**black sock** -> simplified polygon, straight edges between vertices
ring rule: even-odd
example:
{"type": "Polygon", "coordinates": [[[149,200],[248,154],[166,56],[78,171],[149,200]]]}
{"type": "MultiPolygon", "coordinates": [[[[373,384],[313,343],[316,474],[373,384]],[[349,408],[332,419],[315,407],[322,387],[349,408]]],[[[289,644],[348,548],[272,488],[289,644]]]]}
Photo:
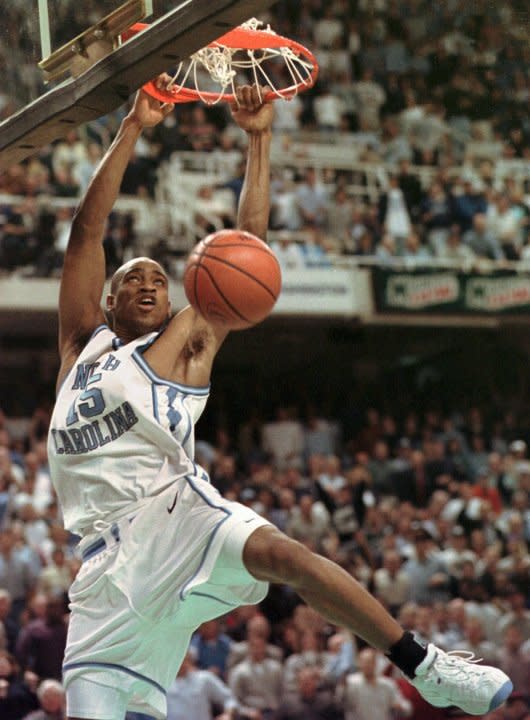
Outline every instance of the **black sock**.
{"type": "Polygon", "coordinates": [[[398,642],[391,646],[386,656],[406,675],[410,678],[414,678],[416,669],[421,663],[427,655],[427,647],[414,637],[411,632],[406,631],[398,642]]]}

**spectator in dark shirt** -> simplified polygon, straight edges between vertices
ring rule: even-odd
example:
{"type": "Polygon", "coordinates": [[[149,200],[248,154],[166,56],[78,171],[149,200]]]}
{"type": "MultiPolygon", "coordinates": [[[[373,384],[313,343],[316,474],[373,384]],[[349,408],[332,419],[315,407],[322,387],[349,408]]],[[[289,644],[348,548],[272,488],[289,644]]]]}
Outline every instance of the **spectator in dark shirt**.
{"type": "Polygon", "coordinates": [[[453,188],[452,199],[453,211],[455,220],[464,233],[472,228],[475,216],[479,214],[485,214],[487,210],[487,201],[482,191],[481,185],[475,180],[465,176],[462,189],[453,188]]]}
{"type": "Polygon", "coordinates": [[[230,637],[221,631],[220,621],[217,619],[213,619],[202,624],[192,638],[191,645],[195,652],[197,665],[200,669],[212,671],[221,678],[226,679],[225,671],[227,658],[233,643],[230,637]]]}
{"type": "Polygon", "coordinates": [[[17,657],[24,671],[30,671],[41,678],[52,678],[60,681],[62,674],[62,663],[66,642],[67,628],[64,618],[65,608],[64,595],[49,595],[46,604],[46,611],[44,619],[37,619],[31,622],[22,630],[17,643],[16,652],[17,657]]]}
{"type": "Polygon", "coordinates": [[[11,616],[11,607],[12,605],[10,593],[5,589],[0,589],[0,626],[3,626],[4,632],[7,642],[7,648],[10,653],[14,653],[18,634],[18,626],[14,619],[11,616]]]}
{"type": "Polygon", "coordinates": [[[3,720],[20,720],[28,713],[39,707],[37,696],[23,680],[19,674],[15,658],[8,652],[0,650],[0,718],[3,720]]]}
{"type": "Polygon", "coordinates": [[[275,720],[341,720],[343,715],[336,703],[331,692],[321,686],[321,671],[319,667],[313,666],[307,666],[300,669],[297,676],[297,695],[284,702],[275,716],[275,720]]]}

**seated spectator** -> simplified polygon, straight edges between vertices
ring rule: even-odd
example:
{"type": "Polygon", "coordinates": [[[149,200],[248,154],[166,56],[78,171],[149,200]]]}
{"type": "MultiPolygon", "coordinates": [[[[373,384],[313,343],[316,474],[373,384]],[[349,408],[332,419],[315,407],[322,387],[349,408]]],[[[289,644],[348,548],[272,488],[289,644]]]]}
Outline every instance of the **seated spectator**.
{"type": "Polygon", "coordinates": [[[402,255],[407,264],[428,264],[429,259],[432,257],[430,251],[426,246],[422,245],[419,234],[412,229],[405,240],[402,255]]]}
{"type": "Polygon", "coordinates": [[[414,530],[414,538],[415,556],[407,561],[403,566],[403,570],[409,578],[411,585],[411,600],[420,604],[431,604],[437,601],[444,601],[448,599],[449,576],[442,562],[433,551],[433,540],[432,536],[425,527],[421,526],[414,530]]]}
{"type": "Polygon", "coordinates": [[[283,656],[282,651],[279,647],[269,642],[271,631],[270,622],[262,615],[258,613],[249,618],[245,627],[245,633],[246,639],[231,645],[229,653],[226,662],[226,671],[229,672],[238,664],[249,657],[250,647],[249,643],[252,637],[257,636],[264,639],[266,644],[265,649],[266,656],[281,662],[283,656]]]}
{"type": "Polygon", "coordinates": [[[36,692],[39,702],[40,708],[30,713],[24,717],[24,720],[65,720],[65,712],[66,698],[64,689],[59,681],[51,679],[45,679],[38,687],[36,692]]]}
{"type": "Polygon", "coordinates": [[[354,204],[344,188],[338,187],[332,199],[329,203],[327,209],[327,229],[337,243],[340,253],[348,244],[351,237],[355,241],[359,238],[355,236],[358,231],[353,232],[354,212],[354,204]]]}
{"type": "Polygon", "coordinates": [[[328,255],[328,245],[327,238],[322,234],[320,230],[315,228],[309,231],[304,238],[300,248],[304,259],[304,266],[307,268],[322,268],[331,266],[331,261],[328,255]]]}
{"type": "Polygon", "coordinates": [[[20,674],[18,666],[13,655],[6,651],[0,649],[0,717],[4,720],[20,720],[33,710],[39,708],[39,702],[35,692],[36,686],[31,686],[27,684],[20,674]]]}
{"type": "MultiPolygon", "coordinates": [[[[510,610],[499,620],[498,627],[499,632],[501,636],[508,627],[516,627],[520,630],[522,638],[526,640],[530,639],[530,611],[527,607],[525,594],[521,591],[514,587],[510,593],[509,598],[510,610]]],[[[527,570],[530,571],[530,566],[527,570]]]]}
{"type": "Polygon", "coordinates": [[[343,701],[346,720],[392,720],[395,712],[402,717],[409,717],[412,713],[412,704],[402,695],[396,682],[390,678],[383,676],[378,667],[381,657],[377,650],[366,648],[359,653],[359,671],[347,676],[343,693],[343,701]]]}
{"type": "MultiPolygon", "coordinates": [[[[458,180],[456,184],[453,188],[451,197],[455,222],[459,225],[464,234],[473,227],[476,215],[486,215],[488,204],[483,192],[482,184],[475,178],[465,174],[462,180],[458,180]]],[[[477,255],[482,255],[476,248],[472,246],[477,255]]]]}
{"type": "Polygon", "coordinates": [[[398,260],[397,244],[393,235],[389,232],[385,231],[375,249],[375,257],[383,264],[392,264],[398,260]]]}
{"type": "Polygon", "coordinates": [[[299,651],[292,654],[285,660],[283,671],[283,680],[282,699],[284,702],[296,699],[298,690],[297,687],[297,679],[299,671],[305,667],[316,667],[323,671],[329,659],[328,653],[324,649],[324,637],[314,629],[308,629],[301,632],[299,638],[299,651]]]}
{"type": "Polygon", "coordinates": [[[303,428],[304,436],[304,458],[306,462],[309,457],[314,454],[320,454],[325,456],[329,456],[333,454],[335,449],[337,438],[337,429],[336,424],[319,415],[316,408],[310,404],[307,410],[306,421],[303,428]]]}
{"type": "Polygon", "coordinates": [[[232,642],[231,638],[221,631],[220,619],[213,619],[202,624],[194,634],[191,640],[190,646],[193,650],[195,657],[195,662],[200,669],[212,672],[225,680],[226,674],[226,665],[232,642]]]}
{"type": "Polygon", "coordinates": [[[214,673],[204,669],[197,669],[195,651],[190,647],[181,665],[175,680],[168,690],[167,695],[167,720],[213,720],[213,713],[212,708],[220,708],[224,714],[217,717],[229,720],[236,709],[240,709],[237,701],[228,686],[214,673]]]}
{"type": "Polygon", "coordinates": [[[287,464],[296,461],[301,465],[304,443],[303,428],[300,422],[293,416],[293,412],[287,406],[277,406],[274,420],[263,425],[262,436],[263,450],[271,455],[276,468],[281,469],[285,468],[287,464]]]}
{"type": "Polygon", "coordinates": [[[442,249],[446,246],[446,241],[452,222],[452,216],[451,205],[449,197],[441,182],[435,181],[429,187],[427,195],[421,203],[420,214],[421,220],[427,232],[427,238],[429,246],[435,255],[440,255],[442,249]]]}
{"type": "Polygon", "coordinates": [[[501,193],[496,196],[495,202],[489,205],[487,215],[487,225],[490,230],[498,240],[505,256],[508,260],[515,261],[519,260],[522,246],[524,241],[523,230],[523,217],[518,207],[512,203],[508,193],[501,193]]]}
{"type": "Polygon", "coordinates": [[[74,178],[78,173],[79,168],[87,158],[87,148],[79,136],[79,131],[76,129],[71,129],[67,133],[64,139],[59,141],[55,146],[52,155],[52,167],[55,179],[58,179],[66,175],[74,178]]]}
{"type": "Polygon", "coordinates": [[[303,223],[297,196],[297,186],[290,171],[284,170],[281,176],[272,177],[271,184],[271,196],[270,203],[271,207],[270,220],[271,229],[295,231],[302,228],[303,223]]]}
{"type": "Polygon", "coordinates": [[[16,535],[12,527],[0,531],[0,588],[8,591],[11,598],[11,617],[18,623],[21,613],[31,593],[36,585],[40,568],[36,566],[32,559],[28,554],[25,547],[16,547],[16,535]]]}
{"type": "Polygon", "coordinates": [[[339,492],[347,483],[342,467],[340,458],[330,452],[324,455],[320,469],[317,477],[317,481],[320,487],[333,498],[336,499],[339,492]]]}
{"type": "Polygon", "coordinates": [[[333,93],[330,86],[324,82],[319,82],[315,87],[313,94],[313,109],[318,130],[322,132],[337,132],[343,128],[343,120],[346,110],[344,102],[337,94],[333,93]]]}
{"type": "Polygon", "coordinates": [[[272,509],[269,518],[271,522],[283,532],[285,531],[291,515],[292,509],[296,503],[296,496],[294,491],[291,488],[283,487],[278,492],[277,507],[272,509]]]}
{"type": "Polygon", "coordinates": [[[321,503],[315,503],[311,493],[305,492],[299,499],[297,506],[293,507],[290,519],[287,524],[286,533],[291,537],[306,545],[314,551],[319,552],[322,550],[322,544],[330,531],[330,519],[328,513],[321,503]]]}
{"type": "Polygon", "coordinates": [[[14,654],[19,630],[18,624],[15,621],[11,615],[11,605],[12,605],[10,593],[5,589],[0,589],[0,627],[2,628],[1,635],[2,633],[4,647],[1,649],[7,649],[9,653],[14,654]]]}
{"type": "Polygon", "coordinates": [[[282,663],[267,656],[267,644],[265,638],[260,635],[254,634],[249,637],[248,644],[248,657],[239,663],[229,672],[228,681],[230,688],[239,704],[257,711],[261,714],[262,720],[272,720],[281,703],[283,669],[282,663]]]}
{"type": "Polygon", "coordinates": [[[424,193],[418,176],[411,171],[409,159],[404,157],[399,160],[399,169],[397,174],[398,184],[403,193],[409,214],[412,220],[416,223],[420,218],[420,214],[424,193]]]}
{"type": "Polygon", "coordinates": [[[357,642],[354,636],[346,630],[341,629],[328,638],[326,650],[328,654],[324,669],[325,676],[328,681],[336,684],[343,681],[347,673],[353,672],[357,664],[357,657],[358,653],[357,642]]]}
{"type": "Polygon", "coordinates": [[[463,528],[459,525],[455,525],[450,532],[448,543],[439,554],[439,556],[450,574],[455,577],[460,577],[463,562],[468,561],[476,563],[478,559],[476,555],[469,547],[469,541],[463,528]]]}
{"type": "Polygon", "coordinates": [[[404,603],[408,601],[411,593],[411,584],[410,575],[402,569],[402,560],[399,554],[394,550],[387,550],[383,556],[383,566],[375,571],[373,580],[374,582],[374,594],[389,610],[394,615],[404,603]]]}
{"type": "Polygon", "coordinates": [[[55,547],[52,551],[50,559],[42,571],[39,578],[38,585],[40,590],[47,594],[57,595],[61,593],[67,593],[72,581],[70,568],[67,562],[64,548],[60,547],[55,547]]]}
{"type": "Polygon", "coordinates": [[[442,259],[445,259],[468,265],[475,261],[476,255],[472,247],[462,242],[462,238],[460,229],[458,225],[452,225],[447,235],[442,242],[436,242],[437,247],[436,256],[442,259]]]}
{"type": "Polygon", "coordinates": [[[275,116],[273,122],[273,129],[274,133],[296,133],[300,128],[300,122],[303,109],[303,103],[299,95],[296,95],[289,100],[277,99],[275,106],[275,116]]]}
{"type": "Polygon", "coordinates": [[[530,687],[530,658],[528,654],[523,651],[523,644],[524,638],[519,628],[516,624],[505,627],[502,637],[502,643],[498,652],[498,667],[509,675],[514,687],[514,692],[519,692],[526,693],[530,687]]]}
{"type": "Polygon", "coordinates": [[[399,179],[397,175],[390,175],[389,180],[389,185],[386,192],[381,194],[379,202],[379,221],[384,226],[386,233],[390,233],[395,240],[397,247],[398,255],[402,251],[405,241],[412,229],[411,218],[404,194],[399,185],[399,179]]]}
{"type": "Polygon", "coordinates": [[[217,131],[215,125],[209,120],[207,110],[201,103],[196,103],[192,108],[191,115],[191,119],[189,139],[193,150],[201,152],[213,150],[216,143],[217,131]]]}
{"type": "Polygon", "coordinates": [[[465,624],[465,632],[464,639],[458,643],[459,650],[466,651],[473,653],[476,658],[481,658],[481,662],[487,665],[492,664],[498,666],[498,650],[496,644],[485,639],[483,624],[478,617],[467,617],[465,624]]]}
{"type": "Polygon", "coordinates": [[[305,258],[304,253],[300,245],[292,236],[288,231],[280,231],[276,239],[270,242],[270,246],[275,254],[282,269],[291,270],[299,269],[305,267],[305,258]]]}
{"type": "Polygon", "coordinates": [[[31,257],[31,245],[35,242],[34,231],[36,224],[36,215],[37,211],[34,199],[26,198],[12,205],[6,205],[0,208],[0,252],[1,264],[4,269],[11,271],[29,263],[31,257]]]}
{"type": "Polygon", "coordinates": [[[86,148],[86,156],[75,163],[72,174],[75,182],[78,187],[79,196],[83,196],[95,171],[103,156],[103,147],[97,142],[90,142],[86,148]]]}
{"type": "Polygon", "coordinates": [[[306,168],[304,175],[304,180],[298,187],[296,191],[296,198],[297,204],[302,220],[302,228],[308,229],[315,228],[322,228],[326,221],[327,208],[329,203],[326,191],[323,184],[318,180],[316,172],[314,168],[306,168]]]}
{"type": "Polygon", "coordinates": [[[374,71],[366,66],[361,73],[361,77],[358,81],[353,83],[353,88],[356,100],[358,126],[361,131],[378,131],[380,128],[380,111],[384,104],[386,99],[385,91],[381,84],[374,79],[374,71]]]}
{"type": "Polygon", "coordinates": [[[492,260],[502,260],[505,256],[498,238],[487,228],[487,222],[485,214],[481,213],[476,213],[471,220],[472,227],[463,234],[462,240],[475,254],[478,258],[486,258],[492,260]]]}
{"type": "Polygon", "coordinates": [[[38,561],[39,566],[38,570],[40,573],[40,566],[48,562],[54,545],[50,535],[50,528],[44,513],[38,512],[34,507],[29,497],[24,493],[18,493],[14,499],[13,503],[12,524],[22,535],[25,545],[38,561]]]}
{"type": "Polygon", "coordinates": [[[41,678],[52,678],[58,680],[62,679],[62,664],[66,642],[67,627],[65,621],[65,599],[63,594],[57,596],[51,595],[46,598],[45,618],[31,621],[23,628],[18,639],[16,649],[16,655],[24,672],[29,671],[41,678]]]}
{"type": "Polygon", "coordinates": [[[499,514],[502,508],[502,501],[499,491],[495,488],[490,486],[489,479],[488,467],[484,465],[478,468],[475,480],[475,484],[472,490],[472,496],[489,502],[492,510],[495,515],[499,514]]]}
{"type": "Polygon", "coordinates": [[[53,498],[53,491],[48,464],[46,441],[41,439],[33,445],[33,449],[24,456],[24,478],[22,490],[31,496],[33,505],[37,511],[43,511],[48,508],[53,498]]]}
{"type": "Polygon", "coordinates": [[[342,720],[343,716],[340,706],[335,699],[331,689],[321,685],[322,672],[319,666],[306,665],[300,668],[296,674],[296,690],[287,696],[284,694],[280,708],[274,716],[275,720],[342,720]]]}

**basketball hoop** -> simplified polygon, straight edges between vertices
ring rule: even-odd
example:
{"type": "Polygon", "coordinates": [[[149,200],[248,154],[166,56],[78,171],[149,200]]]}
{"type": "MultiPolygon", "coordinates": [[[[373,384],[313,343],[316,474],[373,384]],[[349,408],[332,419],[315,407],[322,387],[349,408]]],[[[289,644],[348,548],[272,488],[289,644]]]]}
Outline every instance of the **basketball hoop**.
{"type": "MultiPolygon", "coordinates": [[[[313,54],[300,43],[277,34],[268,26],[262,30],[260,26],[264,24],[253,18],[193,54],[187,61],[181,62],[166,89],[159,89],[154,80],[144,85],[143,90],[163,103],[180,103],[201,101],[211,106],[221,101],[236,102],[235,81],[238,71],[249,73],[252,79],[248,81],[259,87],[265,85],[271,88],[261,100],[289,99],[313,86],[318,74],[318,64],[313,54]],[[285,87],[277,87],[271,76],[277,63],[282,63],[289,78],[285,87]],[[201,88],[205,77],[219,89],[214,90],[201,88]]],[[[137,23],[121,35],[121,40],[125,41],[148,26],[144,23],[137,23]]]]}

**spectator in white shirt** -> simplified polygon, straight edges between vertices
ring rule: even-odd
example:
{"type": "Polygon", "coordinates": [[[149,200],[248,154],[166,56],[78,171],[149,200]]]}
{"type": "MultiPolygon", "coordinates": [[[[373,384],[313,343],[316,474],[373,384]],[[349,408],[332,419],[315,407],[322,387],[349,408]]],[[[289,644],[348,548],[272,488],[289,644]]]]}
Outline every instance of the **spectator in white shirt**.
{"type": "Polygon", "coordinates": [[[389,608],[391,612],[395,612],[409,599],[411,583],[409,576],[401,568],[402,564],[402,560],[398,552],[394,550],[387,550],[383,556],[383,567],[375,571],[374,576],[374,591],[376,596],[380,600],[389,608]]]}
{"type": "Polygon", "coordinates": [[[409,717],[412,713],[412,705],[409,700],[404,698],[394,680],[380,675],[377,670],[378,652],[371,648],[364,648],[359,655],[359,671],[347,676],[343,699],[344,703],[346,720],[393,720],[397,714],[401,717],[409,717]]]}
{"type": "Polygon", "coordinates": [[[229,687],[218,677],[210,671],[197,669],[195,663],[195,652],[191,647],[182,663],[176,678],[167,693],[167,720],[213,720],[212,705],[223,709],[222,715],[217,715],[216,720],[232,720],[239,705],[229,687]]]}
{"type": "Polygon", "coordinates": [[[283,667],[281,662],[266,656],[267,642],[261,635],[253,635],[248,639],[249,657],[236,665],[229,674],[229,685],[238,703],[260,712],[262,720],[272,719],[281,702],[283,671],[283,667]]]}

